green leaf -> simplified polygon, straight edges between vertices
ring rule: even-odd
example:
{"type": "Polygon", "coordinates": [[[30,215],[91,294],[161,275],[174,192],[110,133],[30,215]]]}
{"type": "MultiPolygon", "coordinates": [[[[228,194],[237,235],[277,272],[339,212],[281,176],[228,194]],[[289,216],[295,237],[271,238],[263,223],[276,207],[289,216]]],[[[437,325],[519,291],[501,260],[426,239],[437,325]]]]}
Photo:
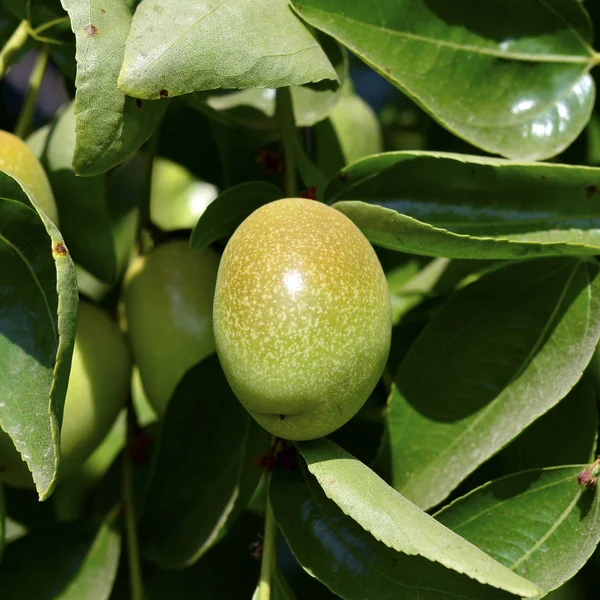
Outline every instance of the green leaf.
{"type": "Polygon", "coordinates": [[[545,592],[555,589],[576,574],[592,555],[600,540],[600,494],[577,484],[577,474],[583,467],[569,466],[526,471],[490,482],[456,501],[435,515],[441,522],[515,572],[533,581],[545,592]]]}
{"type": "Polygon", "coordinates": [[[313,35],[291,11],[286,0],[229,0],[226,4],[220,0],[209,0],[199,3],[194,0],[165,0],[157,7],[155,0],[142,0],[136,11],[126,46],[123,64],[119,79],[119,88],[128,95],[148,99],[181,95],[200,90],[223,88],[273,88],[317,82],[327,79],[337,81],[337,75],[325,53],[313,35]]]}
{"type": "MultiPolygon", "coordinates": [[[[214,90],[189,94],[183,97],[186,102],[212,119],[218,120],[225,124],[237,125],[247,128],[275,130],[281,126],[275,116],[276,108],[275,104],[276,90],[272,88],[250,88],[241,90],[214,90]]],[[[344,83],[348,77],[348,62],[346,53],[336,41],[320,33],[318,38],[328,58],[335,69],[339,83],[334,85],[329,80],[316,84],[290,87],[295,122],[298,127],[311,127],[328,116],[342,97],[344,83]]]]}
{"type": "Polygon", "coordinates": [[[78,177],[72,169],[71,162],[76,143],[76,119],[72,104],[64,111],[43,141],[43,132],[34,134],[33,139],[29,144],[40,159],[46,170],[55,195],[61,220],[61,229],[75,261],[91,274],[105,283],[112,284],[123,274],[135,243],[139,209],[144,199],[145,182],[150,166],[149,161],[141,155],[133,155],[120,165],[107,173],[90,177],[78,177]]]}
{"type": "Polygon", "coordinates": [[[485,150],[519,160],[540,160],[556,155],[570,144],[587,124],[594,104],[595,90],[589,71],[599,60],[592,47],[592,28],[584,8],[575,0],[524,3],[519,0],[495,0],[474,4],[467,0],[454,1],[450,4],[444,0],[377,0],[371,3],[351,2],[344,0],[292,0],[293,7],[307,22],[335,38],[401,90],[454,134],[485,150]]]}
{"type": "Polygon", "coordinates": [[[117,79],[123,59],[125,41],[129,32],[132,17],[130,11],[122,0],[61,0],[64,9],[68,12],[76,39],[76,54],[77,66],[75,111],[77,116],[77,134],[75,152],[73,158],[73,168],[78,175],[87,176],[98,175],[121,163],[150,137],[167,106],[166,102],[159,103],[147,102],[141,105],[117,89],[117,79]]]}
{"type": "Polygon", "coordinates": [[[521,262],[493,271],[455,293],[425,328],[400,366],[388,403],[388,416],[394,487],[422,508],[427,509],[442,501],[467,475],[563,398],[579,380],[593,353],[600,334],[600,278],[598,264],[564,258],[521,262]]]}
{"type": "Polygon", "coordinates": [[[269,435],[250,418],[230,389],[223,374],[217,356],[213,355],[188,371],[176,389],[167,409],[154,474],[141,525],[141,538],[145,554],[162,567],[179,568],[192,564],[217,542],[248,502],[260,479],[261,470],[252,464],[254,460],[266,452],[269,444],[269,435]]]}
{"type": "MultiPolygon", "coordinates": [[[[149,600],[219,600],[245,600],[251,598],[259,574],[260,562],[253,558],[249,549],[250,544],[258,541],[258,534],[264,526],[259,518],[244,513],[221,543],[210,550],[195,564],[183,570],[177,571],[168,571],[154,567],[145,574],[145,583],[146,593],[149,600]]],[[[122,598],[129,600],[130,596],[126,593],[122,598]]]]}
{"type": "Polygon", "coordinates": [[[0,171],[0,263],[2,267],[0,277],[0,394],[0,425],[9,435],[31,471],[41,500],[47,498],[55,485],[59,459],[59,435],[74,343],[76,314],[78,299],[74,266],[60,233],[18,181],[0,171]]]}
{"type": "Polygon", "coordinates": [[[116,575],[120,553],[121,539],[112,515],[99,526],[90,521],[70,524],[57,524],[29,534],[12,543],[7,550],[0,566],[0,587],[5,598],[21,598],[63,600],[108,600],[116,575]]]}
{"type": "Polygon", "coordinates": [[[153,163],[150,206],[152,222],[165,231],[173,231],[193,228],[208,206],[218,195],[217,189],[213,184],[201,181],[184,167],[166,159],[158,158],[153,163]]]}
{"type": "Polygon", "coordinates": [[[6,541],[6,510],[4,498],[4,491],[2,483],[0,483],[0,563],[4,552],[4,548],[6,541]]]}
{"type": "Polygon", "coordinates": [[[195,226],[192,232],[190,244],[193,249],[200,252],[219,239],[232,235],[236,228],[254,211],[265,204],[282,198],[283,194],[280,189],[271,184],[263,182],[248,182],[229,188],[222,193],[207,207],[195,226]]]}
{"type": "Polygon", "coordinates": [[[534,585],[515,575],[402,498],[366,467],[330,442],[324,439],[301,445],[301,450],[318,482],[308,472],[303,462],[294,470],[276,469],[271,482],[269,493],[276,520],[296,558],[307,571],[344,599],[402,600],[441,600],[450,597],[473,600],[513,598],[512,594],[481,584],[482,579],[530,598],[540,592],[534,585]],[[464,566],[466,574],[459,574],[464,566]],[[368,520],[369,529],[363,528],[368,520]],[[442,561],[451,569],[444,568],[442,561]]]}
{"type": "MultiPolygon", "coordinates": [[[[296,596],[284,576],[279,569],[275,568],[272,574],[271,586],[270,591],[271,600],[296,600],[296,596]]],[[[258,585],[252,597],[252,600],[259,600],[259,595],[258,597],[259,590],[258,585]]]]}
{"type": "Polygon", "coordinates": [[[317,124],[315,128],[315,146],[316,162],[323,172],[330,176],[345,166],[364,157],[382,152],[383,144],[381,126],[375,113],[366,102],[356,95],[349,94],[342,97],[330,114],[328,119],[317,124]]]}
{"type": "Polygon", "coordinates": [[[354,221],[374,244],[393,249],[411,253],[452,258],[477,258],[502,259],[560,255],[598,254],[600,249],[600,210],[595,209],[600,192],[600,169],[551,164],[520,164],[504,160],[452,154],[420,152],[393,152],[365,158],[345,169],[331,180],[326,191],[326,198],[354,221]]]}

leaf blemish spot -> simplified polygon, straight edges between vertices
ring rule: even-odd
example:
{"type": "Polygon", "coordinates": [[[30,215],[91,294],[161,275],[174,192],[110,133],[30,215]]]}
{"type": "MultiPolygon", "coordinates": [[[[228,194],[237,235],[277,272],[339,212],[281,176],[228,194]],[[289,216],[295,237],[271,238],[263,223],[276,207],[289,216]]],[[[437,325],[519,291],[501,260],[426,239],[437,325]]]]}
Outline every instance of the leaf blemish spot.
{"type": "Polygon", "coordinates": [[[97,27],[92,24],[89,24],[84,27],[85,32],[86,32],[89,37],[95,37],[98,35],[98,31],[97,27]]]}
{"type": "Polygon", "coordinates": [[[593,184],[588,186],[585,189],[586,196],[589,200],[598,190],[598,186],[593,184]]]}
{"type": "Polygon", "coordinates": [[[59,242],[55,244],[54,244],[52,248],[52,253],[54,258],[63,257],[61,256],[66,256],[68,252],[66,247],[63,242],[59,242]]]}
{"type": "Polygon", "coordinates": [[[159,93],[161,99],[164,99],[168,97],[169,93],[166,89],[161,89],[159,93]]]}
{"type": "Polygon", "coordinates": [[[391,75],[391,71],[390,67],[385,67],[385,70],[388,75],[391,75]]]}
{"type": "Polygon", "coordinates": [[[106,10],[103,8],[100,9],[100,10],[102,14],[106,14],[106,10]]]}
{"type": "Polygon", "coordinates": [[[141,109],[143,107],[143,103],[141,99],[137,98],[136,98],[135,102],[137,107],[141,109]]]}
{"type": "Polygon", "coordinates": [[[285,416],[282,414],[279,415],[279,420],[281,421],[285,419],[285,416]]]}

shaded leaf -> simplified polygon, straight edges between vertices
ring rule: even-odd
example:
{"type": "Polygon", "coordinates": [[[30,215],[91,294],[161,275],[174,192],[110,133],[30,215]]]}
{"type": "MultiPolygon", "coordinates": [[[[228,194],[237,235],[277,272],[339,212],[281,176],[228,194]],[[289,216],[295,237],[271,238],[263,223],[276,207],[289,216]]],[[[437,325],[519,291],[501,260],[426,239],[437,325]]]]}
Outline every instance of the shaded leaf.
{"type": "Polygon", "coordinates": [[[75,261],[91,274],[105,283],[112,284],[121,276],[127,266],[136,237],[139,208],[144,200],[145,182],[150,166],[149,161],[142,155],[133,155],[116,168],[105,174],[89,177],[77,177],[71,165],[76,142],[76,118],[71,104],[62,114],[43,140],[44,132],[36,133],[29,144],[43,163],[54,191],[61,220],[61,229],[75,261]]]}
{"type": "Polygon", "coordinates": [[[488,274],[454,294],[429,323],[411,348],[399,369],[389,400],[388,416],[394,487],[422,508],[429,508],[440,502],[472,471],[563,398],[579,380],[592,355],[600,334],[600,280],[597,264],[564,258],[516,263],[488,274]]]}
{"type": "Polygon", "coordinates": [[[26,598],[65,600],[107,600],[111,592],[119,561],[121,539],[112,516],[99,526],[92,522],[56,525],[26,535],[10,545],[0,566],[0,584],[4,598],[8,600],[26,598]]]}
{"type": "Polygon", "coordinates": [[[340,203],[335,206],[353,219],[374,244],[404,252],[452,258],[479,258],[502,259],[571,254],[599,254],[600,243],[600,169],[552,164],[519,164],[503,160],[451,154],[419,152],[394,152],[365,158],[342,171],[330,181],[326,193],[327,201],[340,203]],[[369,204],[354,202],[361,199],[369,204]]]}
{"type": "MultiPolygon", "coordinates": [[[[271,600],[296,600],[296,596],[284,576],[279,569],[275,568],[272,574],[271,586],[270,591],[271,600]]],[[[258,594],[259,590],[258,585],[251,600],[259,600],[258,594]]]]}
{"type": "Polygon", "coordinates": [[[555,589],[574,575],[587,562],[600,541],[600,495],[596,492],[577,485],[577,474],[584,466],[570,466],[530,470],[493,481],[457,500],[434,516],[441,522],[515,572],[534,582],[545,592],[555,589]]]}
{"type": "Polygon", "coordinates": [[[139,107],[134,98],[128,97],[117,89],[117,79],[123,58],[125,41],[129,32],[132,17],[129,9],[122,0],[61,0],[63,6],[69,15],[76,42],[77,77],[75,82],[77,87],[75,110],[77,117],[77,134],[73,165],[75,172],[79,175],[88,176],[100,174],[121,163],[150,137],[166,108],[166,102],[158,103],[148,102],[139,107]]]}
{"type": "Polygon", "coordinates": [[[128,95],[146,99],[156,99],[168,95],[172,97],[196,91],[223,88],[274,88],[337,79],[336,73],[317,40],[290,9],[286,0],[256,0],[249,2],[242,0],[209,0],[199,3],[194,0],[163,0],[158,9],[154,0],[142,0],[135,13],[119,79],[119,88],[128,95]]]}
{"type": "Polygon", "coordinates": [[[449,3],[444,0],[379,0],[369,3],[349,3],[345,0],[293,0],[292,5],[304,20],[338,40],[407,95],[453,133],[490,152],[521,160],[539,160],[556,155],[575,139],[587,123],[594,105],[595,89],[589,71],[599,61],[592,47],[592,28],[584,8],[575,0],[556,0],[524,3],[520,0],[495,0],[474,4],[467,0],[449,3]]]}
{"type": "MultiPolygon", "coordinates": [[[[429,544],[439,552],[460,554],[456,544],[467,554],[471,552],[482,557],[484,562],[506,575],[524,595],[535,596],[536,587],[513,575],[506,569],[417,509],[392,490],[394,498],[391,504],[386,494],[380,495],[384,483],[363,465],[341,450],[344,459],[336,460],[335,444],[322,440],[302,445],[303,453],[314,458],[319,445],[329,457],[324,465],[328,473],[325,477],[339,487],[339,493],[346,496],[349,502],[340,507],[328,498],[315,479],[308,471],[303,461],[294,471],[278,469],[274,474],[269,493],[276,519],[292,551],[302,566],[334,592],[347,600],[371,599],[442,600],[451,595],[460,599],[513,598],[512,594],[482,584],[464,575],[418,555],[413,542],[422,547],[429,544]],[[388,546],[389,538],[379,541],[354,520],[358,515],[351,510],[347,515],[350,501],[365,519],[376,518],[393,536],[399,532],[398,519],[404,522],[403,546],[407,553],[388,546]],[[349,474],[354,462],[371,475],[361,481],[343,478],[341,468],[349,474]],[[386,503],[385,512],[380,505],[372,510],[376,503],[386,503]],[[404,504],[399,513],[391,508],[404,504]],[[413,520],[418,512],[420,524],[413,520]],[[436,536],[434,529],[444,534],[436,536]]],[[[324,484],[324,489],[329,492],[331,487],[324,484]]]]}
{"type": "Polygon", "coordinates": [[[213,355],[188,371],[177,387],[167,407],[152,481],[141,525],[141,537],[145,554],[164,568],[177,568],[194,563],[219,539],[249,501],[260,479],[261,470],[252,463],[268,449],[269,435],[252,421],[230,389],[223,374],[217,356],[213,355]]]}
{"type": "Polygon", "coordinates": [[[3,553],[6,540],[6,526],[7,522],[6,515],[6,510],[4,498],[4,491],[3,486],[0,482],[0,561],[1,561],[3,553]]]}
{"type": "MultiPolygon", "coordinates": [[[[251,556],[249,548],[252,542],[258,541],[258,534],[264,526],[259,518],[244,513],[221,543],[211,549],[195,564],[183,570],[177,571],[162,570],[153,566],[145,575],[146,591],[149,600],[197,600],[200,596],[203,600],[250,599],[260,571],[260,562],[251,556]]],[[[126,593],[123,598],[130,598],[126,593]]]]}
{"type": "Polygon", "coordinates": [[[273,185],[265,182],[248,182],[229,188],[219,195],[205,210],[196,224],[191,235],[190,244],[193,249],[200,252],[219,239],[232,235],[236,228],[254,211],[265,204],[282,198],[283,194],[280,189],[273,185]]]}
{"type": "MultiPolygon", "coordinates": [[[[273,87],[236,90],[214,90],[189,94],[183,98],[191,106],[202,112],[212,119],[218,120],[226,124],[239,125],[248,128],[276,130],[281,126],[275,117],[276,109],[276,91],[273,87]]],[[[297,127],[310,127],[327,117],[341,98],[344,84],[348,76],[348,62],[346,52],[331,38],[319,32],[318,39],[335,70],[339,83],[334,85],[329,80],[318,84],[290,87],[295,122],[297,127]]]]}
{"type": "Polygon", "coordinates": [[[0,392],[0,425],[9,435],[31,471],[41,499],[47,498],[55,485],[59,459],[59,435],[74,343],[76,314],[78,299],[74,266],[60,233],[34,200],[16,180],[0,171],[0,263],[2,267],[0,278],[0,392]]]}
{"type": "Polygon", "coordinates": [[[330,176],[340,169],[349,164],[364,157],[382,152],[383,146],[381,127],[376,114],[364,100],[357,95],[347,94],[341,98],[326,120],[317,124],[315,128],[315,146],[316,162],[323,172],[330,176]]]}

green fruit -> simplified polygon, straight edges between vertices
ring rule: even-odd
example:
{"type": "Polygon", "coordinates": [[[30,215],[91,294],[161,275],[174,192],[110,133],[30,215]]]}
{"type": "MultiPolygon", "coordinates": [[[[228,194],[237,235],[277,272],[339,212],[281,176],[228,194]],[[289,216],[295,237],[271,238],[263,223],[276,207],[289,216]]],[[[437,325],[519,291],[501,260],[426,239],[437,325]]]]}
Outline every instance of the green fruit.
{"type": "Polygon", "coordinates": [[[54,223],[58,225],[58,215],[55,201],[49,181],[43,167],[27,145],[18,137],[8,132],[0,130],[0,170],[5,172],[19,179],[29,190],[44,212],[54,223]]]}
{"type": "Polygon", "coordinates": [[[214,291],[220,257],[210,249],[199,253],[192,251],[185,241],[173,241],[160,246],[149,254],[139,258],[133,263],[126,277],[124,292],[127,325],[135,361],[139,368],[144,389],[150,402],[157,412],[162,415],[177,384],[187,370],[214,352],[215,348],[212,326],[212,314],[214,291]]]}
{"type": "MultiPolygon", "coordinates": [[[[60,473],[61,477],[67,476],[79,468],[106,436],[128,396],[130,382],[131,364],[126,345],[117,327],[104,312],[90,304],[81,301],[78,311],[75,343],[68,388],[66,396],[61,434],[61,452],[60,473]]],[[[0,433],[0,471],[5,481],[19,487],[33,487],[33,482],[28,469],[6,433],[0,433]]]]}
{"type": "Polygon", "coordinates": [[[216,198],[218,191],[214,185],[199,180],[182,166],[162,158],[158,158],[154,161],[152,179],[150,208],[152,221],[165,231],[172,231],[182,229],[192,229],[208,205],[216,198]]]}
{"type": "Polygon", "coordinates": [[[345,216],[331,207],[310,200],[284,199],[263,206],[246,219],[233,235],[223,254],[218,276],[214,308],[214,329],[218,355],[227,378],[237,397],[258,423],[274,435],[291,440],[307,440],[327,435],[347,422],[361,407],[370,395],[383,371],[389,351],[391,334],[391,307],[385,276],[373,248],[355,225],[345,216]]]}

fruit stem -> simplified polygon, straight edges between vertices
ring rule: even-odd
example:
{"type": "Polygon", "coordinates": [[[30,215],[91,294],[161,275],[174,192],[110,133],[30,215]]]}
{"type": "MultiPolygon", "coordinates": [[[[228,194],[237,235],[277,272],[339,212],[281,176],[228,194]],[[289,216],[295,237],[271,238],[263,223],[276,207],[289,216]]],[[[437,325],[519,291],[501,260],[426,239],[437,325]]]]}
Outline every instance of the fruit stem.
{"type": "MultiPolygon", "coordinates": [[[[271,596],[271,589],[273,574],[276,567],[276,542],[277,526],[274,517],[270,501],[267,499],[265,523],[265,530],[263,544],[263,548],[260,577],[258,591],[258,600],[270,600],[271,596]]],[[[268,487],[269,481],[267,481],[267,489],[268,487]]],[[[271,474],[267,475],[270,479],[271,474]]]]}
{"type": "Polygon", "coordinates": [[[3,77],[8,69],[13,63],[18,53],[26,43],[29,37],[30,28],[27,20],[23,20],[0,51],[0,78],[3,77]]]}
{"type": "Polygon", "coordinates": [[[128,558],[131,600],[145,600],[145,595],[141,567],[141,561],[137,533],[137,521],[135,505],[134,478],[134,468],[130,450],[134,441],[136,426],[135,410],[131,401],[127,405],[127,442],[123,459],[123,500],[125,508],[125,520],[128,551],[128,558]]]}
{"type": "Polygon", "coordinates": [[[28,134],[34,116],[37,100],[49,59],[49,50],[47,45],[42,45],[39,50],[39,53],[34,67],[30,76],[28,90],[15,130],[15,135],[22,139],[28,134]]]}
{"type": "Polygon", "coordinates": [[[297,196],[296,179],[296,166],[295,147],[297,142],[296,137],[296,131],[291,93],[290,88],[285,87],[277,89],[277,115],[282,135],[282,139],[284,151],[284,162],[285,166],[284,183],[284,192],[287,197],[291,198],[297,196]]]}

